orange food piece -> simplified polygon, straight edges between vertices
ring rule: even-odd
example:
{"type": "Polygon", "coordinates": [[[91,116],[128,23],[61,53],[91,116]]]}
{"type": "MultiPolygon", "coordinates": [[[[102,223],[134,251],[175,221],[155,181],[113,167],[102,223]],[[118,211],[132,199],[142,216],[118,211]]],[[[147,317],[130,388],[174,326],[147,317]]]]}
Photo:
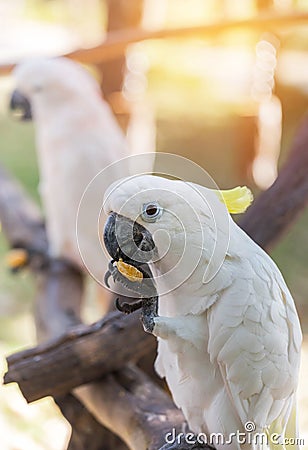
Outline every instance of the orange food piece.
{"type": "Polygon", "coordinates": [[[119,259],[119,260],[116,264],[118,271],[125,277],[130,281],[135,282],[142,282],[143,278],[143,273],[133,266],[126,263],[121,259],[119,259]]]}
{"type": "Polygon", "coordinates": [[[6,256],[6,264],[9,268],[14,269],[18,269],[18,268],[23,266],[27,263],[28,259],[28,254],[26,250],[22,249],[11,249],[6,256]]]}

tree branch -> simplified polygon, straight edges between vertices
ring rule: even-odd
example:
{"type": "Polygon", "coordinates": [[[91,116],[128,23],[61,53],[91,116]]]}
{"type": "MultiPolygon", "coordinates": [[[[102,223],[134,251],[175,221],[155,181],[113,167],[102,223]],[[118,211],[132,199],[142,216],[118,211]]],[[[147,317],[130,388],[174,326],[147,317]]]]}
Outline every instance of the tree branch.
{"type": "Polygon", "coordinates": [[[141,370],[131,366],[123,369],[117,373],[109,375],[99,382],[84,385],[74,390],[74,394],[85,404],[88,410],[102,423],[123,439],[131,450],[157,450],[166,443],[165,439],[166,433],[171,432],[174,427],[178,432],[182,430],[185,420],[181,412],[176,409],[170,397],[150,380],[141,370]]]}
{"type": "Polygon", "coordinates": [[[27,197],[19,183],[11,178],[1,166],[0,169],[0,219],[3,232],[12,248],[19,246],[36,250],[39,253],[47,253],[47,241],[44,224],[39,210],[33,202],[27,197]]]}
{"type": "Polygon", "coordinates": [[[75,326],[59,338],[40,345],[34,348],[15,353],[7,358],[8,370],[4,378],[4,383],[17,382],[26,400],[30,402],[49,395],[56,396],[66,394],[76,387],[100,378],[104,375],[113,371],[118,370],[131,360],[135,361],[148,352],[153,353],[156,347],[156,339],[143,331],[141,324],[135,313],[127,317],[117,311],[109,314],[100,321],[90,326],[83,325],[75,326]]]}
{"type": "MultiPolygon", "coordinates": [[[[155,30],[147,30],[135,28],[112,32],[108,33],[104,42],[96,47],[85,49],[79,49],[63,55],[77,61],[86,64],[99,64],[103,62],[108,61],[123,55],[128,45],[142,41],[155,39],[203,37],[208,38],[231,30],[242,29],[262,31],[270,29],[274,29],[299,25],[304,24],[308,22],[308,13],[294,13],[292,14],[266,14],[247,19],[231,20],[220,21],[216,23],[202,25],[189,27],[174,28],[155,30]]],[[[0,75],[8,75],[13,69],[16,64],[4,64],[0,66],[0,75]]]]}
{"type": "Polygon", "coordinates": [[[239,224],[248,235],[257,243],[266,250],[270,250],[283,236],[297,219],[300,213],[304,210],[308,203],[308,154],[307,150],[308,146],[308,117],[305,117],[296,132],[290,151],[288,158],[280,172],[278,177],[271,187],[259,196],[245,214],[239,224]]]}

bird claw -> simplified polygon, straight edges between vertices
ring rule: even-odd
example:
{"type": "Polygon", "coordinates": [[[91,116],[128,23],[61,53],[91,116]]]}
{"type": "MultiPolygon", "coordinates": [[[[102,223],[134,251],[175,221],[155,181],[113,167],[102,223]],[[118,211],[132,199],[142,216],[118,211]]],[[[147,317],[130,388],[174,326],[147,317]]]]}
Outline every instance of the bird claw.
{"type": "Polygon", "coordinates": [[[112,260],[108,265],[108,269],[104,277],[104,281],[107,287],[110,288],[109,281],[110,277],[112,277],[114,282],[118,282],[124,287],[130,291],[133,292],[141,297],[145,297],[145,296],[149,297],[156,293],[156,289],[151,277],[144,277],[141,283],[131,281],[124,276],[118,269],[116,265],[113,265],[116,260],[112,260]]]}
{"type": "Polygon", "coordinates": [[[124,313],[126,314],[130,314],[139,309],[142,308],[143,304],[143,299],[135,301],[137,302],[132,303],[128,303],[126,302],[120,303],[119,299],[117,297],[116,302],[116,307],[119,311],[124,313]]]}
{"type": "Polygon", "coordinates": [[[141,298],[132,303],[125,302],[121,303],[117,297],[116,302],[116,308],[122,313],[129,314],[141,308],[141,321],[146,332],[152,333],[155,325],[154,320],[158,315],[158,299],[157,292],[152,277],[144,278],[141,284],[128,281],[119,271],[115,264],[113,259],[108,265],[108,269],[104,277],[104,281],[107,287],[110,288],[109,283],[110,276],[116,282],[120,282],[123,286],[141,296],[141,298]]]}
{"type": "MultiPolygon", "coordinates": [[[[135,311],[141,308],[142,308],[143,301],[144,300],[140,299],[133,303],[128,303],[126,302],[120,303],[120,301],[117,297],[115,304],[116,302],[116,307],[119,311],[124,313],[126,314],[130,314],[135,311]]],[[[113,261],[109,262],[108,269],[104,277],[104,281],[107,287],[110,288],[109,280],[111,276],[112,277],[114,281],[119,281],[119,275],[117,267],[113,265],[115,261],[116,260],[111,260],[113,261]]],[[[124,284],[123,281],[125,280],[122,280],[122,284],[124,284]]]]}
{"type": "Polygon", "coordinates": [[[149,333],[152,333],[154,329],[155,324],[154,319],[159,316],[158,315],[158,298],[159,297],[155,296],[154,297],[146,298],[143,299],[142,308],[141,320],[145,331],[149,333]]]}
{"type": "Polygon", "coordinates": [[[109,281],[110,277],[112,276],[115,282],[115,272],[117,269],[113,266],[114,260],[111,260],[108,265],[108,269],[104,276],[104,282],[108,288],[110,288],[109,281]]]}

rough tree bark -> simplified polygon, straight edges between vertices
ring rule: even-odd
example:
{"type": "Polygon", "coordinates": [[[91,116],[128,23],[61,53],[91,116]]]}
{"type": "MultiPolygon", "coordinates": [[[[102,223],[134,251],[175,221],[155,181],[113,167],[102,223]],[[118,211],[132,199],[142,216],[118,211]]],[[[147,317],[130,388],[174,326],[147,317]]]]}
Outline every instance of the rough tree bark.
{"type": "Polygon", "coordinates": [[[131,366],[123,369],[119,372],[105,377],[102,381],[82,386],[74,390],[74,394],[81,400],[96,418],[124,440],[131,450],[159,450],[165,443],[165,435],[174,428],[178,434],[182,429],[185,420],[182,414],[174,405],[171,399],[167,394],[151,381],[149,377],[136,367],[131,366]],[[97,392],[104,393],[98,397],[97,392]]]}
{"type": "MultiPolygon", "coordinates": [[[[60,337],[49,341],[34,348],[16,353],[8,357],[8,371],[4,378],[4,383],[17,382],[27,401],[31,402],[49,395],[56,396],[66,394],[76,387],[100,378],[109,373],[120,369],[129,361],[136,361],[147,352],[154,353],[156,348],[156,339],[151,335],[144,332],[136,313],[126,317],[121,312],[113,312],[91,326],[84,325],[72,326],[66,334],[61,333],[60,337]]],[[[48,316],[54,318],[54,313],[48,316]]]]}

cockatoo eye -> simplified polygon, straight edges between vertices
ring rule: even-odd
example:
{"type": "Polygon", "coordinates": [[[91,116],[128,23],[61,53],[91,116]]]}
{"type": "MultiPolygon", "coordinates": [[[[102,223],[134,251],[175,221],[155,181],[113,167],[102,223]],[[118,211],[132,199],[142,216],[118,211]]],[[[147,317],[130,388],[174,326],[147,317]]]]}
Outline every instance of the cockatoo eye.
{"type": "Polygon", "coordinates": [[[162,207],[156,202],[149,202],[151,203],[144,204],[142,210],[141,216],[144,221],[149,222],[154,222],[158,220],[161,216],[163,211],[162,207]]]}

